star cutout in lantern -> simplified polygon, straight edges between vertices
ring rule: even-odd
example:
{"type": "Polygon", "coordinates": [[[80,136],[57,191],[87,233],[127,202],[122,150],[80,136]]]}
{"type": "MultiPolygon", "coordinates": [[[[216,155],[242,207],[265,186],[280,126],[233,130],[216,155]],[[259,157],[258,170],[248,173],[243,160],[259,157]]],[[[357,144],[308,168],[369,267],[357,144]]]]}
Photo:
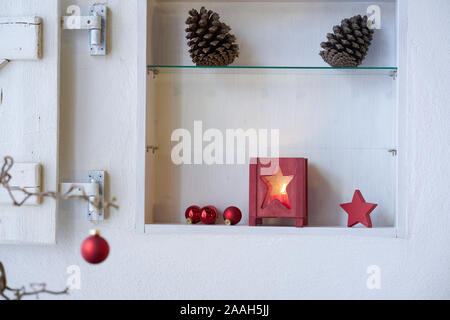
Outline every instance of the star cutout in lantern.
{"type": "Polygon", "coordinates": [[[287,209],[291,209],[289,198],[287,191],[288,186],[294,178],[296,176],[284,176],[280,167],[278,167],[276,174],[271,176],[261,176],[261,178],[266,185],[268,189],[262,207],[263,208],[267,207],[272,201],[277,200],[281,202],[287,209]]]}
{"type": "Polygon", "coordinates": [[[372,224],[371,220],[370,215],[377,206],[376,204],[367,203],[363,197],[362,192],[356,189],[353,199],[352,203],[341,204],[342,209],[346,211],[349,216],[348,221],[348,227],[352,227],[359,223],[361,223],[367,227],[372,229],[372,224]]]}

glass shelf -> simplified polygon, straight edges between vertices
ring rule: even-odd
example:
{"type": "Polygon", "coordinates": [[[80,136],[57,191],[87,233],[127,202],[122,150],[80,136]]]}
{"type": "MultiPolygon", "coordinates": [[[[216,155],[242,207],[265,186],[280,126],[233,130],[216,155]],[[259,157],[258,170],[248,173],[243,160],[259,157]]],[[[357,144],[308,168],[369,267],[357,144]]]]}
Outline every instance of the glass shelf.
{"type": "Polygon", "coordinates": [[[397,67],[344,67],[340,68],[328,67],[279,66],[235,66],[213,67],[190,66],[182,65],[149,65],[148,70],[157,74],[164,73],[206,73],[211,74],[215,73],[224,74],[261,74],[265,73],[272,74],[283,74],[292,73],[311,74],[344,75],[383,75],[395,77],[398,69],[397,67]]]}

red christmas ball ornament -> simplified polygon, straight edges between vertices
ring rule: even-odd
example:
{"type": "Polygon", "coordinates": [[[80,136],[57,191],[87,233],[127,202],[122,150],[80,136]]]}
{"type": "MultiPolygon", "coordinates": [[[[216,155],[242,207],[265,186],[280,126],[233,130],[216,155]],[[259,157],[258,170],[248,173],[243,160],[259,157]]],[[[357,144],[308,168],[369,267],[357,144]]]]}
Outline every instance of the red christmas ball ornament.
{"type": "Polygon", "coordinates": [[[109,254],[110,249],[109,245],[105,239],[100,236],[100,232],[97,230],[93,230],[90,232],[91,236],[84,241],[81,248],[81,253],[83,257],[88,263],[95,264],[99,264],[106,260],[109,254]]]}
{"type": "Polygon", "coordinates": [[[218,210],[213,206],[206,206],[208,207],[203,208],[201,212],[201,221],[205,224],[210,225],[215,224],[216,220],[218,216],[218,210]]]}
{"type": "Polygon", "coordinates": [[[201,220],[201,214],[202,210],[200,207],[196,206],[192,206],[188,208],[185,213],[186,220],[188,224],[196,224],[200,222],[201,220]]]}
{"type": "Polygon", "coordinates": [[[236,207],[228,207],[224,212],[223,217],[226,225],[230,226],[231,225],[235,225],[239,223],[241,221],[242,217],[242,213],[240,209],[236,207]]]}

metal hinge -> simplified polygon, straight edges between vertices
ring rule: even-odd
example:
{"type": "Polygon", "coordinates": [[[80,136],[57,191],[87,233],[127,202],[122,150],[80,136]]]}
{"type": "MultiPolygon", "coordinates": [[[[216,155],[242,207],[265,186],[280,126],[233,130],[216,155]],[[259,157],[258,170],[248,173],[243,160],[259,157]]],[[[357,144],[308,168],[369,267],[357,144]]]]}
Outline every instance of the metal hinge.
{"type": "Polygon", "coordinates": [[[154,68],[149,68],[147,72],[148,76],[151,72],[153,75],[153,79],[156,79],[156,76],[161,72],[158,69],[154,68]]]}
{"type": "Polygon", "coordinates": [[[105,209],[103,205],[103,201],[105,196],[105,179],[106,171],[89,171],[88,175],[89,183],[61,183],[61,193],[64,194],[70,192],[70,196],[87,196],[90,200],[94,201],[100,199],[99,203],[101,206],[100,208],[96,208],[92,203],[88,203],[87,213],[87,217],[88,221],[103,221],[105,218],[105,209]]]}
{"type": "Polygon", "coordinates": [[[147,145],[146,150],[147,153],[151,151],[153,155],[154,154],[157,153],[155,152],[159,150],[159,147],[157,146],[148,146],[147,145]]]}
{"type": "Polygon", "coordinates": [[[393,157],[396,157],[398,154],[398,150],[396,149],[391,149],[387,151],[392,154],[393,157]]]}
{"type": "Polygon", "coordinates": [[[90,15],[88,16],[73,15],[69,16],[64,16],[62,20],[63,28],[67,30],[89,30],[89,40],[90,54],[93,56],[103,56],[107,54],[107,12],[108,8],[104,5],[95,5],[90,7],[90,15]]]}
{"type": "Polygon", "coordinates": [[[398,75],[398,71],[396,70],[392,70],[394,71],[391,71],[389,76],[393,78],[393,80],[396,80],[398,75]]]}

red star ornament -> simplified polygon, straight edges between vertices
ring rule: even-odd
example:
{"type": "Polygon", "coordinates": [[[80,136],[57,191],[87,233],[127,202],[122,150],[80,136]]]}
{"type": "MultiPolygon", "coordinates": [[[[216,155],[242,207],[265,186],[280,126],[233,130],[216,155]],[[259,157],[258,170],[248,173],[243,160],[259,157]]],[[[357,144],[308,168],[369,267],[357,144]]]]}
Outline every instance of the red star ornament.
{"type": "Polygon", "coordinates": [[[364,198],[360,190],[356,190],[353,199],[351,203],[343,204],[340,205],[342,209],[346,211],[349,217],[348,220],[348,227],[352,227],[359,223],[362,224],[368,228],[372,228],[372,224],[371,220],[370,215],[378,205],[376,204],[367,203],[364,198]]]}

